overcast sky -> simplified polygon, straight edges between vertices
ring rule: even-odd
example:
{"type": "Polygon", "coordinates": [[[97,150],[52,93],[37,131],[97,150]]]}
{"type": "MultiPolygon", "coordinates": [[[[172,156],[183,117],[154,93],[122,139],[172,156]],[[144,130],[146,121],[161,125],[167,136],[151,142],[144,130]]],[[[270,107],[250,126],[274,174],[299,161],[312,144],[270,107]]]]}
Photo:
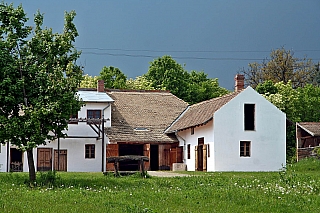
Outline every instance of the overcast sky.
{"type": "Polygon", "coordinates": [[[249,62],[260,62],[269,56],[271,50],[283,47],[294,51],[296,57],[301,58],[305,56],[312,59],[317,63],[320,59],[320,0],[314,0],[224,0],[118,0],[15,0],[14,5],[22,4],[28,16],[32,19],[35,12],[39,9],[44,15],[44,25],[51,28],[57,32],[62,32],[64,20],[64,11],[75,10],[77,14],[75,21],[79,34],[76,43],[76,47],[83,52],[78,62],[85,67],[84,72],[90,75],[98,75],[104,65],[117,67],[130,78],[145,74],[151,61],[164,55],[171,55],[179,64],[185,64],[185,69],[189,71],[193,70],[204,71],[211,78],[218,78],[220,85],[228,89],[233,89],[235,74],[242,68],[247,68],[249,62]]]}

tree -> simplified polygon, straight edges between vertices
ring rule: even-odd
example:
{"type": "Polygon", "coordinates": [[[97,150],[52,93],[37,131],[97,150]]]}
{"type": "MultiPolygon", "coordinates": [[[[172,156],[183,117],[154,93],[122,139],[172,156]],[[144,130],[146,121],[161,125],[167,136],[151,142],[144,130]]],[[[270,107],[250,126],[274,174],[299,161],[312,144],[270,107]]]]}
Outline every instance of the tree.
{"type": "Polygon", "coordinates": [[[274,84],[271,80],[269,80],[265,81],[265,82],[261,84],[261,83],[257,85],[256,90],[258,93],[268,95],[272,94],[276,94],[278,91],[277,87],[274,84]]]}
{"type": "Polygon", "coordinates": [[[64,29],[61,34],[55,33],[49,28],[42,28],[43,20],[43,14],[37,12],[34,17],[34,21],[35,27],[26,26],[28,19],[21,5],[16,8],[3,2],[0,5],[0,31],[1,37],[0,48],[1,59],[0,92],[0,142],[5,143],[9,141],[23,151],[27,152],[29,171],[29,177],[32,184],[36,177],[33,155],[33,149],[41,144],[45,144],[58,137],[65,137],[63,130],[67,128],[68,122],[70,115],[75,113],[82,107],[76,92],[82,78],[82,72],[79,66],[75,63],[80,54],[74,47],[73,43],[78,35],[76,28],[73,22],[75,16],[75,12],[65,13],[65,20],[64,29]]]}
{"type": "Polygon", "coordinates": [[[152,87],[156,89],[163,90],[169,90],[173,94],[185,101],[191,104],[197,103],[206,100],[223,95],[228,93],[229,91],[219,86],[218,79],[211,79],[202,71],[192,71],[189,73],[179,64],[173,59],[169,56],[164,56],[151,62],[147,73],[142,77],[145,77],[147,81],[151,82],[152,87]]]}
{"type": "Polygon", "coordinates": [[[108,67],[103,67],[100,73],[99,79],[104,80],[105,88],[114,89],[125,89],[126,87],[126,82],[127,78],[126,75],[123,74],[119,68],[115,68],[115,67],[110,66],[108,67]]]}
{"type": "Polygon", "coordinates": [[[209,79],[207,75],[202,71],[199,72],[195,71],[191,71],[189,78],[187,90],[187,96],[184,100],[191,104],[197,103],[206,100],[221,96],[226,94],[230,92],[224,88],[220,87],[217,78],[213,79],[209,79]]]}
{"type": "Polygon", "coordinates": [[[173,94],[182,99],[186,98],[186,90],[189,74],[183,68],[180,64],[179,64],[170,56],[165,55],[164,57],[158,58],[150,63],[149,70],[144,76],[147,80],[152,82],[152,86],[156,89],[163,90],[169,90],[173,94]]]}
{"type": "Polygon", "coordinates": [[[152,90],[156,89],[152,86],[152,82],[146,79],[146,77],[142,76],[138,76],[134,79],[131,78],[126,81],[126,87],[127,89],[140,90],[152,90]]]}
{"type": "Polygon", "coordinates": [[[299,119],[300,121],[311,122],[320,122],[320,87],[309,84],[308,83],[305,87],[297,89],[298,93],[297,98],[298,98],[297,109],[298,107],[299,119]]]}
{"type": "Polygon", "coordinates": [[[88,75],[87,73],[86,75],[84,75],[82,80],[80,84],[80,88],[96,88],[97,86],[98,76],[93,76],[93,77],[88,75]]]}
{"type": "Polygon", "coordinates": [[[300,59],[294,57],[294,52],[290,50],[286,50],[283,48],[278,49],[274,50],[270,53],[270,59],[266,59],[261,63],[254,62],[249,64],[249,68],[246,70],[244,69],[240,72],[245,75],[246,84],[252,86],[254,89],[259,83],[263,83],[265,81],[270,80],[274,83],[281,82],[287,83],[291,81],[294,88],[301,87],[307,84],[312,82],[316,74],[316,67],[313,63],[311,59],[304,58],[300,59]]]}

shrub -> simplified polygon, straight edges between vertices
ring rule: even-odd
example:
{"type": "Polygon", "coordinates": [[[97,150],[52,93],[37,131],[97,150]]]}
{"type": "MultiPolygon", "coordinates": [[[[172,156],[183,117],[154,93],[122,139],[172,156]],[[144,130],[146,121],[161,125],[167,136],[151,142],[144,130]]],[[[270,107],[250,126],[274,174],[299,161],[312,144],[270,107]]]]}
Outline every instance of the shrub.
{"type": "Polygon", "coordinates": [[[58,180],[60,180],[60,176],[57,175],[56,171],[49,171],[45,172],[40,172],[37,179],[37,182],[36,182],[38,186],[50,186],[48,187],[56,186],[58,180]]]}

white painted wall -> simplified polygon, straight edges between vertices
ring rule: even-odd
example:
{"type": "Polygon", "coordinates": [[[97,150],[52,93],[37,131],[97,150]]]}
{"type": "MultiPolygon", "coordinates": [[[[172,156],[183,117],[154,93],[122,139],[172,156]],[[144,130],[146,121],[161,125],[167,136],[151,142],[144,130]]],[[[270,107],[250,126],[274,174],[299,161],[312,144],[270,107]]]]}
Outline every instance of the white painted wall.
{"type": "MultiPolygon", "coordinates": [[[[75,139],[73,138],[68,138],[64,139],[60,139],[60,150],[67,150],[67,171],[74,172],[100,172],[102,167],[101,168],[102,160],[102,145],[101,140],[98,140],[90,138],[75,139]],[[91,159],[85,159],[85,144],[95,144],[95,158],[91,159]]],[[[56,140],[50,143],[45,146],[40,146],[37,148],[53,148],[52,165],[53,167],[54,159],[54,150],[58,150],[58,141],[56,140]]],[[[23,162],[23,171],[28,171],[27,156],[25,152],[23,162]]],[[[35,163],[35,167],[37,168],[37,149],[34,149],[33,151],[35,163]]],[[[107,139],[105,139],[106,144],[107,143],[107,139]]],[[[105,151],[105,144],[104,149],[105,151]]],[[[105,159],[104,164],[105,166],[105,159]]]]}
{"type": "Polygon", "coordinates": [[[277,171],[286,165],[286,117],[284,113],[279,110],[272,104],[260,95],[250,87],[246,89],[215,113],[214,118],[215,133],[214,138],[214,144],[215,166],[213,171],[277,171]],[[255,104],[255,131],[244,131],[244,103],[255,104]],[[251,141],[251,157],[240,157],[240,141],[251,141]]]}
{"type": "Polygon", "coordinates": [[[195,148],[198,144],[198,138],[200,138],[204,137],[204,143],[206,144],[210,144],[210,158],[208,158],[208,162],[209,161],[214,161],[212,149],[213,147],[212,143],[213,141],[213,122],[212,120],[205,125],[199,127],[195,127],[194,129],[194,133],[195,134],[191,135],[191,129],[184,130],[180,132],[178,132],[178,134],[181,138],[178,137],[179,141],[181,145],[183,144],[181,139],[182,137],[185,141],[184,156],[185,162],[183,162],[187,164],[187,171],[195,171],[195,148]],[[187,145],[189,144],[191,145],[190,150],[190,159],[187,158],[187,145]]]}
{"type": "Polygon", "coordinates": [[[286,115],[250,87],[249,87],[242,92],[214,114],[214,120],[209,122],[205,125],[194,128],[194,135],[191,135],[191,129],[178,132],[180,145],[185,144],[184,155],[185,162],[187,165],[187,171],[195,171],[195,147],[198,142],[198,138],[204,137],[204,143],[209,145],[210,155],[207,159],[207,171],[277,171],[286,165],[286,115]],[[244,103],[255,104],[255,131],[244,131],[244,103]],[[240,141],[251,141],[251,157],[240,157],[240,141]],[[191,144],[191,158],[187,160],[187,144],[191,144]]]}
{"type": "Polygon", "coordinates": [[[0,144],[0,172],[6,172],[7,168],[7,150],[6,145],[0,144]]]}
{"type": "MultiPolygon", "coordinates": [[[[78,172],[100,172],[102,168],[102,139],[96,140],[96,138],[67,138],[63,139],[60,139],[60,149],[67,149],[67,171],[78,172]],[[95,159],[85,159],[85,144],[95,144],[95,159]]],[[[104,112],[104,118],[109,120],[105,120],[105,127],[111,127],[111,106],[107,103],[86,103],[81,109],[78,113],[78,118],[87,118],[87,109],[102,109],[107,107],[104,112]]],[[[80,122],[77,124],[69,124],[66,133],[70,136],[97,136],[93,129],[85,122],[80,122]]],[[[38,148],[53,148],[52,155],[52,167],[54,162],[54,150],[58,150],[58,140],[56,140],[43,145],[38,146],[38,148]]],[[[24,152],[23,161],[23,171],[28,172],[27,154],[24,152]]],[[[1,147],[3,152],[0,153],[0,164],[6,160],[6,148],[1,147]]],[[[35,168],[37,168],[37,149],[34,149],[33,152],[34,158],[35,168]]],[[[105,142],[104,146],[104,150],[106,150],[106,144],[109,142],[107,137],[105,135],[104,138],[105,142]]],[[[106,164],[105,160],[104,158],[103,166],[104,170],[106,164]]],[[[6,172],[6,166],[4,170],[6,172]]]]}

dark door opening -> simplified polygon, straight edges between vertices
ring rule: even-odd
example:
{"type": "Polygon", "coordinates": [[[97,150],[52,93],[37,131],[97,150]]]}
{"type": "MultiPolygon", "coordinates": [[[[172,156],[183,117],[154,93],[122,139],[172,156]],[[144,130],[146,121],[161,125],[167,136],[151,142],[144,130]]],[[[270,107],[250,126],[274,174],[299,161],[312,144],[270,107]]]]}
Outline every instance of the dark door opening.
{"type": "Polygon", "coordinates": [[[15,172],[22,172],[23,170],[23,163],[22,161],[23,157],[23,153],[22,151],[15,148],[10,148],[10,171],[15,172]]]}
{"type": "MultiPolygon", "coordinates": [[[[143,155],[143,144],[119,144],[119,156],[134,155],[144,156],[143,155]]],[[[139,162],[131,160],[132,161],[119,162],[119,170],[122,171],[135,171],[139,170],[139,162]]]]}
{"type": "Polygon", "coordinates": [[[204,138],[202,137],[203,138],[198,138],[198,142],[197,157],[198,160],[197,165],[198,163],[197,167],[198,172],[199,171],[203,171],[203,156],[204,158],[203,154],[204,138]]]}
{"type": "Polygon", "coordinates": [[[158,158],[159,149],[158,145],[151,145],[150,152],[150,169],[151,171],[155,171],[159,170],[159,156],[158,158]]]}

